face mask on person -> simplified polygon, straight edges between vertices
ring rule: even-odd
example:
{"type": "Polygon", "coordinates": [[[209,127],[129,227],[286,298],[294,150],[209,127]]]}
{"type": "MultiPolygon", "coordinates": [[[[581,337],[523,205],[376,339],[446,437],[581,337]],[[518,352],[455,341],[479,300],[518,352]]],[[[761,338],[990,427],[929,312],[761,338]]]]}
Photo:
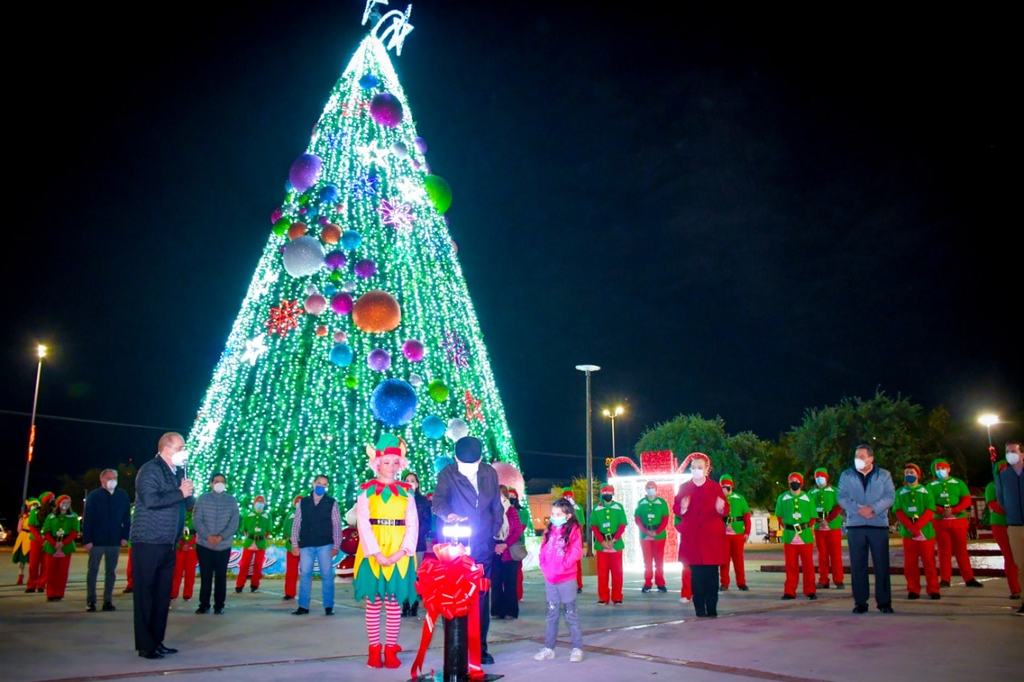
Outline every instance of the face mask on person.
{"type": "Polygon", "coordinates": [[[70,508],[70,504],[69,503],[65,503],[61,505],[60,509],[62,513],[66,514],[69,512],[70,508]]]}
{"type": "Polygon", "coordinates": [[[949,476],[949,470],[942,468],[940,468],[936,470],[937,477],[941,480],[946,480],[949,476]]]}
{"type": "Polygon", "coordinates": [[[1020,454],[1016,452],[1012,451],[1007,451],[1006,456],[1006,461],[1012,466],[1014,466],[1020,462],[1020,454]]]}
{"type": "Polygon", "coordinates": [[[264,503],[257,503],[253,505],[256,512],[262,512],[265,506],[264,503]]]}
{"type": "Polygon", "coordinates": [[[647,488],[645,491],[647,498],[652,499],[656,497],[657,493],[656,489],[654,488],[647,488]]]}
{"type": "Polygon", "coordinates": [[[820,487],[824,487],[827,483],[827,479],[824,477],[819,476],[815,478],[815,480],[816,484],[820,487]]]}
{"type": "Polygon", "coordinates": [[[606,502],[611,502],[613,499],[613,494],[602,494],[602,499],[606,502]]]}
{"type": "Polygon", "coordinates": [[[723,491],[726,495],[731,494],[732,490],[731,486],[723,486],[723,491]]]}
{"type": "Polygon", "coordinates": [[[117,479],[111,479],[105,482],[105,487],[108,491],[112,492],[116,489],[117,485],[117,479]]]}
{"type": "Polygon", "coordinates": [[[692,477],[694,481],[700,483],[705,479],[706,473],[703,469],[692,469],[691,471],[692,477]]]}
{"type": "Polygon", "coordinates": [[[857,471],[862,471],[866,469],[867,465],[866,461],[858,458],[854,460],[854,465],[857,471]]]}
{"type": "Polygon", "coordinates": [[[314,492],[317,496],[321,496],[325,495],[327,491],[327,487],[323,485],[316,485],[314,488],[314,492]]]}
{"type": "Polygon", "coordinates": [[[790,481],[789,486],[792,491],[796,491],[800,489],[801,487],[801,483],[797,481],[790,481]]]}
{"type": "Polygon", "coordinates": [[[909,474],[904,477],[905,482],[909,485],[913,485],[917,480],[917,479],[916,475],[909,474]]]}
{"type": "Polygon", "coordinates": [[[567,521],[567,516],[559,516],[551,515],[550,520],[551,524],[556,527],[560,527],[564,525],[567,521]]]}
{"type": "Polygon", "coordinates": [[[171,460],[173,465],[176,467],[182,466],[187,462],[189,457],[189,453],[185,450],[181,450],[172,454],[171,460]]]}
{"type": "Polygon", "coordinates": [[[226,489],[226,484],[222,482],[218,482],[213,485],[213,491],[219,494],[224,493],[226,489]]]}

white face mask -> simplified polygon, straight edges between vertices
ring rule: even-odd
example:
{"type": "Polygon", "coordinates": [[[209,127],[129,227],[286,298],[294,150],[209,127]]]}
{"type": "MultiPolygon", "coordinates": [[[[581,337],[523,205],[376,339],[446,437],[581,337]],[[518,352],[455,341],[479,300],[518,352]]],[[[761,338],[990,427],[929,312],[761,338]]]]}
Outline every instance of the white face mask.
{"type": "Polygon", "coordinates": [[[213,484],[213,490],[217,493],[224,493],[226,489],[226,484],[221,482],[213,484]]]}
{"type": "Polygon", "coordinates": [[[652,498],[656,497],[657,493],[656,489],[648,489],[645,491],[648,498],[652,498]]]}
{"type": "Polygon", "coordinates": [[[189,453],[185,450],[180,450],[180,451],[173,453],[171,458],[172,464],[176,467],[183,466],[187,461],[189,457],[189,453]]]}
{"type": "Polygon", "coordinates": [[[949,471],[941,468],[936,470],[936,474],[939,479],[943,480],[949,477],[949,471]]]}
{"type": "MultiPolygon", "coordinates": [[[[827,484],[827,479],[823,477],[816,477],[815,480],[817,485],[823,487],[827,484]]],[[[861,460],[856,460],[859,461],[861,460]]]]}
{"type": "Polygon", "coordinates": [[[706,475],[705,471],[702,469],[693,469],[691,472],[693,480],[697,482],[700,482],[704,480],[706,475]]]}
{"type": "Polygon", "coordinates": [[[105,483],[105,487],[108,491],[112,492],[116,489],[117,485],[117,479],[110,479],[105,483]]]}
{"type": "Polygon", "coordinates": [[[262,503],[257,503],[253,505],[256,512],[262,512],[264,508],[264,504],[262,503]]]}
{"type": "Polygon", "coordinates": [[[1019,463],[1021,458],[1019,453],[1011,451],[1006,452],[1006,460],[1012,467],[1019,463]]]}
{"type": "Polygon", "coordinates": [[[854,460],[854,465],[857,471],[862,471],[867,468],[867,464],[865,460],[864,460],[858,458],[854,460]]]}

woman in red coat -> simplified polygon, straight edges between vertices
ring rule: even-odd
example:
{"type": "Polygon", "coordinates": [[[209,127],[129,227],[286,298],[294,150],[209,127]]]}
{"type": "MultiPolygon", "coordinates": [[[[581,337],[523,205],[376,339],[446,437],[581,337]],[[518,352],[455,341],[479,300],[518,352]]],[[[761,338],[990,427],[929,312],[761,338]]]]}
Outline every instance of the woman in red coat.
{"type": "Polygon", "coordinates": [[[683,463],[684,470],[688,463],[692,479],[680,487],[673,504],[673,511],[677,517],[676,529],[680,532],[679,557],[683,564],[692,569],[693,602],[697,617],[717,617],[718,575],[719,566],[727,561],[728,551],[724,518],[728,512],[728,503],[725,495],[718,483],[710,479],[711,463],[707,455],[702,453],[691,453],[683,463]]]}

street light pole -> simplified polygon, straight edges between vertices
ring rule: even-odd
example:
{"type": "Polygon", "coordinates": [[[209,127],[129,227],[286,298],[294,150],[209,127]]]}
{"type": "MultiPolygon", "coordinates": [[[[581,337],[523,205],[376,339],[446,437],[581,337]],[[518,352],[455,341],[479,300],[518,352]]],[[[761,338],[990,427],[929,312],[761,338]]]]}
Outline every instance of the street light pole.
{"type": "Polygon", "coordinates": [[[29,436],[28,441],[27,456],[25,472],[23,484],[22,505],[24,511],[27,498],[28,483],[30,468],[33,456],[36,428],[36,421],[37,407],[41,375],[41,371],[43,360],[47,353],[47,346],[40,344],[36,348],[38,358],[37,373],[35,384],[29,436]]]}
{"type": "Polygon", "coordinates": [[[602,411],[603,415],[611,420],[611,433],[612,455],[613,460],[616,456],[616,448],[615,427],[616,419],[624,413],[625,409],[622,405],[617,405],[613,411],[606,408],[602,411]]]}
{"type": "Polygon", "coordinates": [[[586,545],[586,557],[593,557],[592,537],[589,528],[590,520],[592,516],[593,497],[592,492],[593,471],[592,452],[592,413],[591,390],[591,373],[601,370],[599,366],[590,364],[576,365],[576,369],[585,373],[586,381],[586,475],[587,479],[586,494],[586,517],[583,531],[586,545]]]}

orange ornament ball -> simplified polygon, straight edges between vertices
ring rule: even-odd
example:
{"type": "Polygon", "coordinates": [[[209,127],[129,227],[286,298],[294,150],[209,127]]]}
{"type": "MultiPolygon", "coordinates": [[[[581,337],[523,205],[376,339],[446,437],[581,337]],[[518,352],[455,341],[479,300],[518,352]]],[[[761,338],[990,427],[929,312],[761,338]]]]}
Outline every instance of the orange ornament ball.
{"type": "Polygon", "coordinates": [[[363,331],[371,333],[379,333],[391,331],[398,327],[401,321],[401,309],[395,298],[385,291],[377,290],[372,290],[362,295],[355,303],[352,312],[352,319],[355,325],[363,331]]]}
{"type": "Polygon", "coordinates": [[[326,244],[337,244],[340,240],[342,232],[341,227],[333,223],[329,223],[324,226],[321,232],[321,240],[326,244]]]}
{"type": "Polygon", "coordinates": [[[297,222],[292,224],[287,233],[290,240],[293,240],[306,235],[308,231],[307,226],[303,223],[297,222]]]}
{"type": "Polygon", "coordinates": [[[315,332],[318,337],[325,337],[328,333],[328,329],[325,325],[321,325],[316,328],[315,332]]]}

